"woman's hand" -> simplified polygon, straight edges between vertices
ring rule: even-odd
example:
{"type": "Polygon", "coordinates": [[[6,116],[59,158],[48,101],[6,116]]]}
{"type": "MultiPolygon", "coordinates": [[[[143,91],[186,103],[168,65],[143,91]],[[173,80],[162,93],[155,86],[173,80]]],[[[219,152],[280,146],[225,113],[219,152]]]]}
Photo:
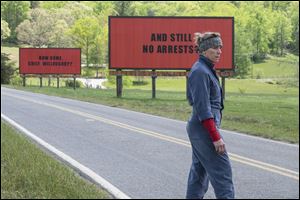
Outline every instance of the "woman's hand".
{"type": "Polygon", "coordinates": [[[225,144],[222,138],[217,141],[213,142],[213,143],[215,147],[216,152],[219,154],[224,154],[226,150],[225,148],[225,144]]]}

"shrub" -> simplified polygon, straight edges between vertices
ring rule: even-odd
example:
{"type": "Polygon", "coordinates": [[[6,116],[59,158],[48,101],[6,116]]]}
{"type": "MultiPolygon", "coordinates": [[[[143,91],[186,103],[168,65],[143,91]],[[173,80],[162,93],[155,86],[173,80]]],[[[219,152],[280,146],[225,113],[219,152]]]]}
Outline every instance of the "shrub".
{"type": "Polygon", "coordinates": [[[150,84],[149,83],[148,81],[141,80],[143,81],[132,81],[132,83],[134,86],[138,86],[150,84]]]}
{"type": "Polygon", "coordinates": [[[14,62],[12,62],[9,58],[9,54],[1,53],[1,84],[9,84],[12,77],[14,75],[15,69],[13,68],[14,62]]]}
{"type": "MultiPolygon", "coordinates": [[[[69,87],[73,88],[74,86],[74,80],[67,80],[65,81],[66,87],[69,87]]],[[[83,85],[80,81],[76,80],[75,83],[75,87],[78,88],[82,87],[83,85]]]]}
{"type": "Polygon", "coordinates": [[[12,78],[10,82],[13,86],[14,85],[21,86],[23,83],[23,81],[21,77],[20,76],[16,76],[12,78]]]}
{"type": "Polygon", "coordinates": [[[259,63],[264,61],[266,58],[267,54],[261,53],[255,53],[252,57],[252,61],[255,63],[259,63]]]}

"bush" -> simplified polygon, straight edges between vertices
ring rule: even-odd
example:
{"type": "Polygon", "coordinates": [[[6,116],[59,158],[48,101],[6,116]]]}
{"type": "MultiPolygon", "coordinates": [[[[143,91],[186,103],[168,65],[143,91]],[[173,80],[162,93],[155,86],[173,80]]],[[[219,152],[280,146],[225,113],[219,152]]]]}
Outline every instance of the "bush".
{"type": "Polygon", "coordinates": [[[266,54],[262,53],[255,53],[252,57],[252,61],[255,63],[259,63],[264,61],[266,58],[266,54]]]}
{"type": "MultiPolygon", "coordinates": [[[[122,82],[123,86],[131,86],[132,84],[132,78],[129,76],[122,76],[122,82]]],[[[112,75],[111,76],[107,76],[107,77],[109,84],[114,85],[116,85],[116,76],[112,75]]]]}
{"type": "Polygon", "coordinates": [[[1,84],[9,84],[12,77],[13,76],[16,69],[13,68],[14,62],[11,62],[10,58],[9,60],[9,54],[1,53],[1,84]]]}
{"type": "Polygon", "coordinates": [[[236,67],[234,77],[239,78],[246,78],[246,77],[249,73],[250,72],[251,62],[250,57],[249,59],[248,55],[236,55],[235,57],[235,61],[236,67]]]}
{"type": "Polygon", "coordinates": [[[132,81],[132,84],[135,86],[140,86],[149,84],[149,82],[147,81],[141,80],[143,81],[132,81]]]}
{"type": "Polygon", "coordinates": [[[16,76],[12,78],[10,82],[13,86],[14,85],[21,86],[23,84],[23,80],[20,76],[16,76]]]}
{"type": "MultiPolygon", "coordinates": [[[[67,80],[65,81],[66,87],[70,87],[73,88],[74,86],[74,80],[67,80]]],[[[76,80],[75,83],[75,87],[78,88],[83,87],[83,85],[80,81],[76,80]]]]}
{"type": "Polygon", "coordinates": [[[91,68],[86,67],[82,69],[82,73],[83,71],[82,76],[83,77],[94,77],[95,75],[95,70],[94,70],[91,68]]]}

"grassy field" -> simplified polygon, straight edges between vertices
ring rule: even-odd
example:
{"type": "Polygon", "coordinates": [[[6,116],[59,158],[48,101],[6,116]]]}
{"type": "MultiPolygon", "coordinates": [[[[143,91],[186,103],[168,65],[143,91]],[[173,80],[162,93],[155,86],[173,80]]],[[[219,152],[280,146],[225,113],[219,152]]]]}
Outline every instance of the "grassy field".
{"type": "Polygon", "coordinates": [[[15,62],[15,65],[13,65],[17,68],[19,65],[19,47],[18,47],[14,45],[4,45],[6,46],[1,46],[1,50],[2,54],[3,52],[8,54],[11,56],[9,56],[11,60],[15,62]]]}
{"type": "Polygon", "coordinates": [[[68,167],[52,158],[27,139],[26,137],[18,133],[4,122],[1,119],[1,199],[81,199],[105,199],[110,197],[107,193],[96,186],[84,180],[68,167]]]}
{"type": "Polygon", "coordinates": [[[253,78],[271,78],[275,79],[286,78],[295,78],[299,76],[299,57],[291,54],[289,54],[284,57],[281,57],[269,56],[264,62],[255,64],[252,65],[252,69],[250,75],[253,78]]]}

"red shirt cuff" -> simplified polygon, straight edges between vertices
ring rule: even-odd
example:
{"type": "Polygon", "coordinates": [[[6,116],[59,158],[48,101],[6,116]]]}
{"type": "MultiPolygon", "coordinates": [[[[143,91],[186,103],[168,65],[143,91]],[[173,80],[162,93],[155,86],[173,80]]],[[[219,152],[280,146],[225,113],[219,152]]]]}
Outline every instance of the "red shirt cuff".
{"type": "Polygon", "coordinates": [[[217,129],[213,118],[209,118],[209,119],[204,120],[201,122],[204,127],[206,128],[209,133],[210,136],[213,141],[213,142],[217,141],[221,139],[221,137],[217,129]]]}

